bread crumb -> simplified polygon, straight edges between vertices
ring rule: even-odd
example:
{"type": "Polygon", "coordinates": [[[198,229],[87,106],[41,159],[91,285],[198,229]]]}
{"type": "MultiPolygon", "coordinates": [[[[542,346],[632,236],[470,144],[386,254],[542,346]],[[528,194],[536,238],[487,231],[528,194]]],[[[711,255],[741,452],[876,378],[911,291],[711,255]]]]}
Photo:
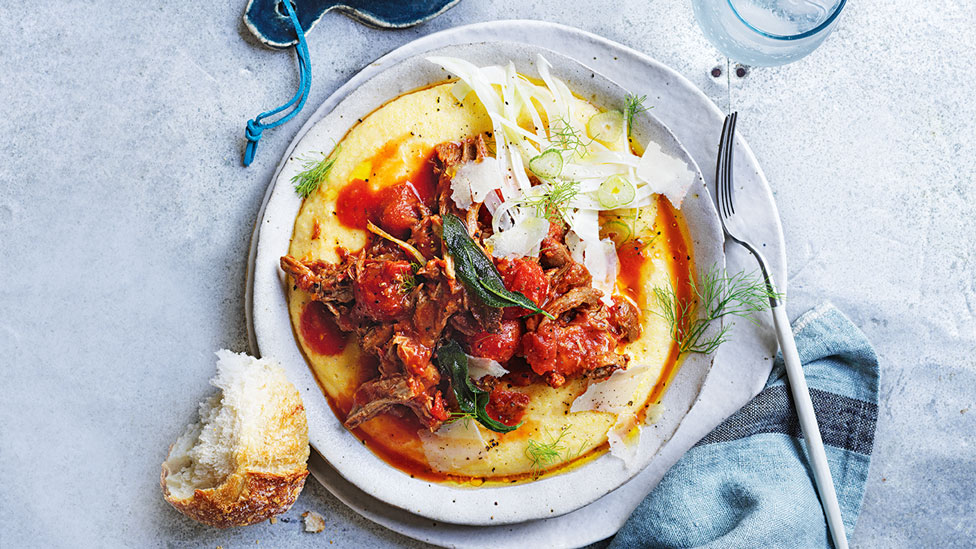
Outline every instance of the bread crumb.
{"type": "Polygon", "coordinates": [[[307,511],[301,515],[304,519],[305,529],[306,532],[317,533],[322,532],[325,528],[325,524],[323,516],[313,511],[307,511]]]}
{"type": "Polygon", "coordinates": [[[272,525],[277,523],[277,521],[278,521],[276,517],[271,517],[269,520],[272,525]]]}

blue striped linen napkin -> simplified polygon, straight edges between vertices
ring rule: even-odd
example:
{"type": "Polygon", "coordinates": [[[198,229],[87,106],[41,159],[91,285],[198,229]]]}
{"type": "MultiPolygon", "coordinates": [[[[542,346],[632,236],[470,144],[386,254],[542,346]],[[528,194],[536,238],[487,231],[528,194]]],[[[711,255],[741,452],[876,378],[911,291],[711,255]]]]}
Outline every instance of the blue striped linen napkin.
{"type": "MultiPolygon", "coordinates": [[[[673,466],[652,493],[641,503],[610,544],[610,548],[768,548],[830,547],[829,534],[816,490],[781,360],[778,356],[765,388],[749,403],[706,436],[673,466]]],[[[833,305],[826,303],[804,314],[793,325],[796,341],[818,420],[848,537],[853,534],[867,479],[877,417],[879,370],[875,352],[863,333],[833,305]]]]}

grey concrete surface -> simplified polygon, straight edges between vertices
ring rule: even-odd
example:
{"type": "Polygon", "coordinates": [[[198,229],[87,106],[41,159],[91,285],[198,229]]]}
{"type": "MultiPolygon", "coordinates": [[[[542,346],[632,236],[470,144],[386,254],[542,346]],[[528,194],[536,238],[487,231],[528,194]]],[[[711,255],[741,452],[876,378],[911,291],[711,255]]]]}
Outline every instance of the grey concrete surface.
{"type": "MultiPolygon", "coordinates": [[[[213,373],[214,349],[244,350],[243,286],[249,233],[278,157],[312,108],[286,127],[266,133],[253,167],[240,167],[244,121],[290,96],[296,84],[294,56],[258,47],[239,23],[245,2],[41,2],[0,4],[0,384],[0,517],[0,547],[193,547],[420,546],[358,517],[311,480],[294,508],[277,523],[224,531],[200,527],[171,510],[160,497],[157,472],[168,445],[191,419],[213,373]],[[326,516],[325,533],[303,534],[298,515],[310,509],[326,516]]],[[[430,32],[471,22],[511,18],[543,19],[578,26],[651,54],[692,80],[719,104],[741,112],[739,127],[758,156],[778,200],[788,245],[792,316],[828,298],[850,315],[875,343],[883,368],[879,422],[869,485],[853,540],[856,547],[969,547],[975,542],[976,340],[976,92],[976,9],[966,0],[927,2],[900,0],[850,2],[835,32],[817,52],[792,66],[752,69],[745,78],[712,78],[709,69],[726,63],[697,30],[688,0],[564,1],[464,0],[445,15],[415,29],[384,33],[330,13],[309,37],[314,79],[309,105],[315,106],[364,65],[398,45],[430,32]]]]}

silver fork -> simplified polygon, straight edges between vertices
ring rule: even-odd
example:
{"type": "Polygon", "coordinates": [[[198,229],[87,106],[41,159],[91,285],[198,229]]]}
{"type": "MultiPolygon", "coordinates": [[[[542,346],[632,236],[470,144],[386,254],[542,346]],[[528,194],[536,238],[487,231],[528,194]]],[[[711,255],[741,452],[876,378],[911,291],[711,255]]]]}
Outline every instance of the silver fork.
{"type": "MultiPolygon", "coordinates": [[[[845,529],[819,428],[804,375],[790,324],[782,300],[774,296],[770,301],[778,343],[783,355],[791,391],[810,460],[818,493],[822,504],[834,546],[838,549],[847,549],[848,545],[845,529]]],[[[734,112],[726,117],[720,141],[716,175],[716,190],[720,218],[726,235],[752,253],[758,261],[767,287],[772,295],[777,295],[767,262],[760,250],[745,237],[747,220],[736,213],[733,180],[733,146],[737,113],[734,112]]]]}

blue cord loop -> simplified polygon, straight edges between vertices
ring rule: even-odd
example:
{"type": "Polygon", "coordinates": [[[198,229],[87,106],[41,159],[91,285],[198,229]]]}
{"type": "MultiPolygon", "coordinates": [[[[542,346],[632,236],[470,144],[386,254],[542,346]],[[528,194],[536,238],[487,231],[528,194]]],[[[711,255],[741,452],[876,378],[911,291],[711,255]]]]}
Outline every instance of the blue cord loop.
{"type": "Polygon", "coordinates": [[[311,84],[311,71],[309,55],[304,33],[298,19],[291,0],[285,0],[281,3],[286,7],[289,16],[297,34],[298,43],[296,49],[299,65],[299,88],[291,99],[283,105],[275,109],[261,113],[253,119],[248,121],[245,132],[247,143],[244,153],[243,162],[245,167],[250,165],[253,160],[258,144],[264,130],[271,129],[287,122],[301,111],[307,99],[311,84]],[[293,107],[293,109],[280,118],[268,123],[263,123],[264,119],[275,116],[293,107]]]}

